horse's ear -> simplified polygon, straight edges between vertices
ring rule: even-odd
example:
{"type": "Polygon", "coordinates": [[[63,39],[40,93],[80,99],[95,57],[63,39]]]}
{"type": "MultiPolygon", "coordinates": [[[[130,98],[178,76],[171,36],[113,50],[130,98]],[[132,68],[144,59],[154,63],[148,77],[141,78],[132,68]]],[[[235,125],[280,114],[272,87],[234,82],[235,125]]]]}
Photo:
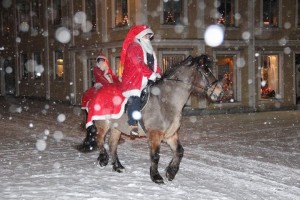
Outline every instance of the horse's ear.
{"type": "Polygon", "coordinates": [[[195,62],[197,63],[198,67],[202,68],[206,71],[208,71],[211,67],[211,62],[212,64],[211,60],[208,55],[204,54],[201,55],[195,58],[195,62]]]}
{"type": "Polygon", "coordinates": [[[190,66],[194,64],[194,59],[190,54],[186,59],[181,62],[181,64],[185,65],[190,66]]]}

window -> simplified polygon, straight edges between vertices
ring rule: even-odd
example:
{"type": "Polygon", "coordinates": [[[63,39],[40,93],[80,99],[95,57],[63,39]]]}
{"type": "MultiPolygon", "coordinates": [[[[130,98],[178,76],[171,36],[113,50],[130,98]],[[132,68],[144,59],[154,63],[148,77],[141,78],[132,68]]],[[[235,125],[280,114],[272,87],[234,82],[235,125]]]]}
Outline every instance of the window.
{"type": "Polygon", "coordinates": [[[278,97],[279,91],[279,60],[278,55],[273,54],[275,55],[262,55],[261,60],[260,74],[261,76],[260,82],[261,88],[261,97],[262,99],[266,99],[278,97]]]}
{"type": "Polygon", "coordinates": [[[43,71],[44,71],[44,69],[42,65],[41,53],[37,52],[35,52],[34,54],[33,52],[34,68],[34,79],[41,79],[43,71]]]}
{"type": "Polygon", "coordinates": [[[30,17],[29,19],[30,13],[30,5],[27,3],[23,1],[22,1],[17,4],[17,12],[18,26],[18,30],[21,32],[27,32],[29,31],[30,17]]]}
{"type": "MultiPolygon", "coordinates": [[[[96,15],[96,0],[88,0],[84,1],[85,3],[85,14],[86,12],[88,22],[90,22],[91,24],[91,29],[92,31],[96,30],[96,20],[97,16],[96,15]]],[[[87,22],[86,26],[90,26],[89,25],[87,22]]],[[[85,29],[90,30],[88,27],[85,29]]]]}
{"type": "Polygon", "coordinates": [[[31,10],[30,14],[31,20],[32,25],[31,26],[33,30],[37,30],[41,28],[41,3],[39,3],[39,0],[35,0],[31,2],[31,10]]]}
{"type": "Polygon", "coordinates": [[[20,56],[20,67],[21,65],[20,72],[20,78],[24,80],[27,80],[28,78],[28,72],[26,64],[27,64],[28,58],[27,54],[21,53],[20,56]]]}
{"type": "Polygon", "coordinates": [[[279,23],[279,0],[263,0],[263,26],[266,27],[278,27],[279,23]]]}
{"type": "Polygon", "coordinates": [[[177,24],[181,22],[183,17],[183,9],[182,0],[166,0],[168,1],[163,1],[163,23],[161,24],[168,25],[173,25],[177,24]]]}
{"type": "Polygon", "coordinates": [[[55,80],[63,80],[64,78],[64,65],[63,54],[62,50],[56,50],[54,54],[55,54],[54,56],[55,62],[54,60],[55,66],[55,80]]]}
{"type": "Polygon", "coordinates": [[[34,80],[38,80],[42,78],[42,74],[44,71],[44,69],[42,65],[42,58],[41,53],[37,52],[31,54],[21,53],[20,56],[20,67],[21,65],[20,72],[20,78],[24,80],[29,80],[29,78],[34,80]]]}
{"type": "Polygon", "coordinates": [[[218,0],[218,9],[217,9],[220,16],[218,19],[218,23],[227,26],[234,26],[235,24],[235,0],[218,0]]]}
{"type": "Polygon", "coordinates": [[[235,55],[217,54],[216,57],[216,76],[218,80],[222,80],[223,84],[224,95],[222,98],[222,102],[226,103],[231,103],[237,101],[237,96],[236,92],[237,84],[235,64],[235,55]]]}
{"type": "Polygon", "coordinates": [[[42,19],[41,14],[41,5],[42,5],[39,0],[34,0],[29,3],[28,3],[24,1],[20,1],[17,5],[17,12],[18,30],[21,32],[26,32],[31,31],[32,36],[34,36],[38,34],[37,30],[38,31],[42,26],[41,23],[42,19]]]}
{"type": "Polygon", "coordinates": [[[52,13],[53,21],[55,25],[61,25],[62,23],[62,0],[53,0],[53,4],[52,13]]]}
{"type": "Polygon", "coordinates": [[[185,59],[186,55],[184,54],[162,54],[162,64],[161,69],[163,74],[170,66],[171,66],[178,63],[183,60],[185,59]]]}
{"type": "Polygon", "coordinates": [[[94,85],[95,79],[94,75],[93,74],[93,69],[95,65],[96,61],[96,59],[94,58],[91,58],[87,59],[87,84],[88,88],[89,88],[94,85]]]}
{"type": "Polygon", "coordinates": [[[300,28],[300,0],[298,0],[297,5],[297,27],[300,28]]]}
{"type": "Polygon", "coordinates": [[[128,1],[126,0],[115,0],[115,26],[118,27],[127,26],[129,25],[128,8],[128,1]]]}

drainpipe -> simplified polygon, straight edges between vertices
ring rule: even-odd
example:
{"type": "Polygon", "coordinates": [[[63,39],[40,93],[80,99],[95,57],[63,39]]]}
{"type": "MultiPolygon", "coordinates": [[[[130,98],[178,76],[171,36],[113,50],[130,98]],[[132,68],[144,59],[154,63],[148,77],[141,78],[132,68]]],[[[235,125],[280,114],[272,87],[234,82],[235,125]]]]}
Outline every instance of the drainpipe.
{"type": "Polygon", "coordinates": [[[248,7],[250,11],[248,14],[248,29],[250,32],[251,36],[250,41],[250,45],[248,45],[248,50],[249,54],[248,61],[248,91],[249,107],[254,109],[255,111],[256,109],[257,104],[256,99],[257,99],[256,82],[256,76],[255,61],[254,63],[255,57],[255,9],[255,1],[248,1],[248,7]]]}

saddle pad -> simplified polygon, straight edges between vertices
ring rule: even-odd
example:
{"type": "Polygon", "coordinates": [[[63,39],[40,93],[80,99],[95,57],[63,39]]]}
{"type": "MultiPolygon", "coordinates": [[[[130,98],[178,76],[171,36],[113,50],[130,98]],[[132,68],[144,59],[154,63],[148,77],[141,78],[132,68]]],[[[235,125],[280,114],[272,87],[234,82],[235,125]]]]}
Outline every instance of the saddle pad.
{"type": "Polygon", "coordinates": [[[119,119],[122,115],[124,113],[125,103],[126,105],[128,99],[123,96],[120,88],[118,84],[111,84],[103,86],[101,89],[100,88],[94,96],[88,103],[87,109],[88,113],[86,128],[93,124],[93,120],[100,120],[119,119]]]}

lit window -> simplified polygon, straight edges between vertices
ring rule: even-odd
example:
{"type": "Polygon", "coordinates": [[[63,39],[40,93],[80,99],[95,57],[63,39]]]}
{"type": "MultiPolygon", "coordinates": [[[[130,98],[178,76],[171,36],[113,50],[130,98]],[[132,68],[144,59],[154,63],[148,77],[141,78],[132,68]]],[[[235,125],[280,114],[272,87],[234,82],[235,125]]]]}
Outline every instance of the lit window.
{"type": "Polygon", "coordinates": [[[55,50],[55,79],[58,80],[63,80],[64,78],[64,67],[63,52],[61,50],[57,50],[56,52],[55,50]]]}
{"type": "Polygon", "coordinates": [[[279,90],[279,70],[278,66],[279,64],[278,55],[263,55],[262,58],[262,65],[260,69],[261,73],[261,98],[271,98],[280,97],[278,96],[279,90]]]}
{"type": "Polygon", "coordinates": [[[237,101],[235,89],[236,87],[236,82],[235,65],[234,61],[235,63],[234,55],[217,55],[216,57],[217,61],[216,64],[216,68],[217,76],[218,80],[222,80],[223,84],[223,86],[224,94],[222,98],[222,102],[227,103],[225,102],[231,103],[237,101]]]}
{"type": "Polygon", "coordinates": [[[162,57],[162,64],[161,69],[163,74],[170,66],[171,66],[180,62],[184,60],[186,56],[185,54],[163,54],[162,57]]]}
{"type": "Polygon", "coordinates": [[[278,27],[279,13],[279,0],[263,0],[263,25],[266,27],[278,27]]]}
{"type": "Polygon", "coordinates": [[[219,0],[218,12],[219,12],[220,16],[218,19],[218,23],[227,26],[234,26],[235,24],[235,16],[234,16],[236,11],[235,10],[235,0],[219,0]]]}
{"type": "Polygon", "coordinates": [[[179,23],[180,21],[181,23],[181,19],[183,16],[182,0],[169,0],[163,2],[163,24],[168,25],[174,25],[179,23]]]}
{"type": "Polygon", "coordinates": [[[115,0],[115,26],[119,27],[122,26],[127,26],[129,25],[128,8],[128,1],[126,0],[115,0]]]}

